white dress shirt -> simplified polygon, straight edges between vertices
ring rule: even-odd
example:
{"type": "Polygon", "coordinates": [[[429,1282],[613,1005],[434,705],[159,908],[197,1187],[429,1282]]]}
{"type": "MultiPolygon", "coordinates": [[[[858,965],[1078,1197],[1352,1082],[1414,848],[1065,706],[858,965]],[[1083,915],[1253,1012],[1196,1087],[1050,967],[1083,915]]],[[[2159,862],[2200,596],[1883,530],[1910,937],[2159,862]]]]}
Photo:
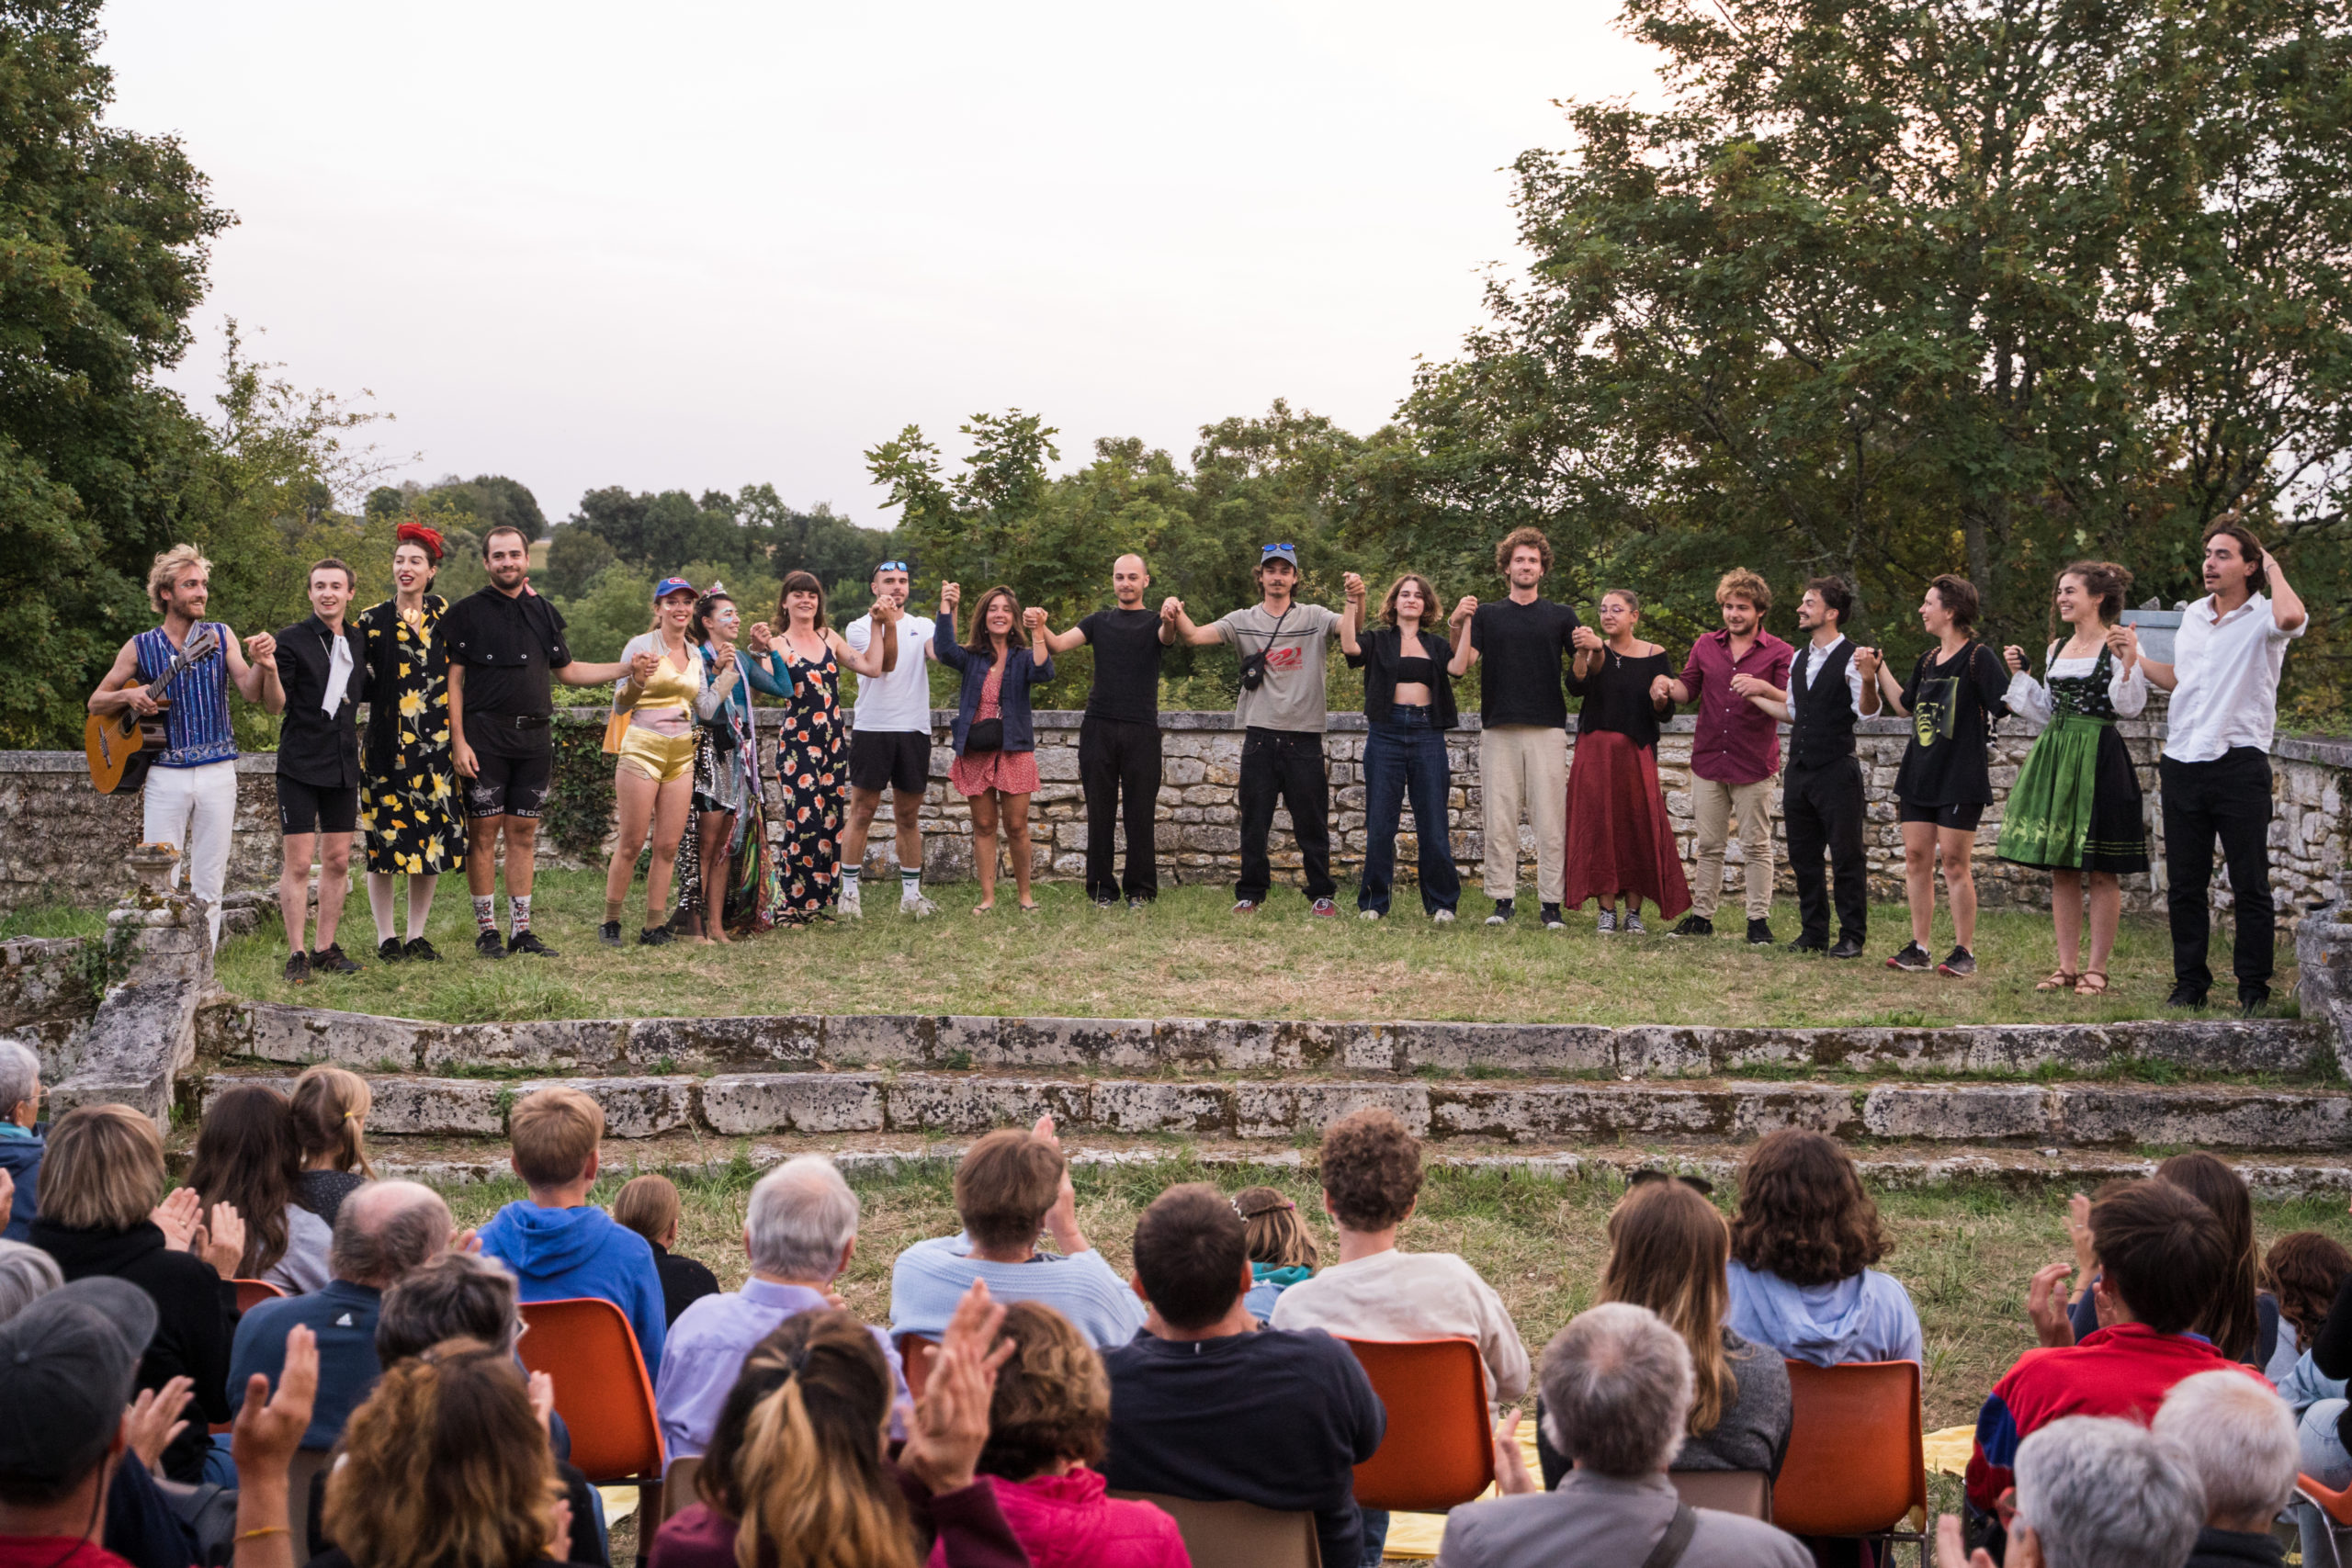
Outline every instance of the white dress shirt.
{"type": "MultiPolygon", "coordinates": [[[[1823,667],[1847,639],[1842,633],[1825,648],[1808,645],[1799,647],[1796,657],[1805,657],[1810,647],[1804,682],[1792,679],[1787,704],[1792,728],[1796,724],[1799,703],[1810,690],[1823,667]]],[[[1851,708],[1859,716],[1861,712],[1861,696],[1864,683],[1862,673],[1855,661],[1849,659],[1846,669],[1846,679],[1851,708]]]]}
{"type": "Polygon", "coordinates": [[[2304,634],[2308,620],[2290,630],[2279,627],[2267,595],[2255,592],[2236,610],[2217,617],[2211,594],[2188,606],[2177,635],[2174,663],[2177,683],[2169,706],[2164,756],[2183,762],[2214,761],[2233,748],[2250,747],[2268,753],[2275,734],[2277,694],[2287,642],[2304,634]]]}

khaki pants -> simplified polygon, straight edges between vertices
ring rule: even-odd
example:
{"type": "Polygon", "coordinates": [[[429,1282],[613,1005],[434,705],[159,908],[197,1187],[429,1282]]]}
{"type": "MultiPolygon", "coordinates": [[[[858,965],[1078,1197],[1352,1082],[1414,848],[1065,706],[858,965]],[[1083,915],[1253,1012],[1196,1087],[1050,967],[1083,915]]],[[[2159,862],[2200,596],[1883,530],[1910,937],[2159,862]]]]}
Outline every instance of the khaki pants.
{"type": "Polygon", "coordinates": [[[1561,902],[1564,880],[1567,766],[1566,729],[1527,726],[1504,726],[1481,729],[1480,741],[1484,891],[1493,899],[1513,898],[1519,864],[1519,826],[1523,807],[1536,839],[1538,900],[1551,905],[1561,902]]]}
{"type": "Polygon", "coordinates": [[[1691,791],[1696,833],[1695,860],[1691,881],[1692,913],[1712,920],[1722,893],[1724,850],[1733,818],[1736,818],[1745,860],[1746,914],[1749,919],[1766,919],[1770,911],[1775,866],[1768,804],[1773,781],[1770,778],[1737,786],[1693,776],[1691,791]]]}

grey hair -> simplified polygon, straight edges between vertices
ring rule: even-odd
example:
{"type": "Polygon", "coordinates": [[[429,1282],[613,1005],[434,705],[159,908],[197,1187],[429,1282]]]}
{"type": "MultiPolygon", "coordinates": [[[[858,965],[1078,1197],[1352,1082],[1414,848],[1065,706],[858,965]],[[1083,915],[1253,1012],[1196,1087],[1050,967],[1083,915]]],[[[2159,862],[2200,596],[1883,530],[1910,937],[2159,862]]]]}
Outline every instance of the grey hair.
{"type": "Polygon", "coordinates": [[[6,1118],[18,1103],[36,1098],[39,1089],[40,1064],[38,1055],[20,1041],[13,1038],[0,1038],[0,1118],[6,1118]]]}
{"type": "Polygon", "coordinates": [[[2014,1461],[2018,1524],[2034,1530],[2046,1568],[2108,1568],[2121,1562],[2139,1568],[2182,1568],[2205,1521],[2204,1491],[2186,1455],[2129,1419],[2075,1416],[2052,1422],[2023,1439],[2014,1461]]]}
{"type": "Polygon", "coordinates": [[[62,1287],[62,1278],[59,1265],[47,1251],[21,1243],[0,1240],[0,1322],[10,1320],[39,1298],[62,1287]]]}
{"type": "Polygon", "coordinates": [[[366,1182],[348,1194],[338,1208],[330,1252],[330,1269],[336,1279],[380,1287],[389,1286],[439,1254],[447,1246],[453,1221],[445,1201],[430,1188],[410,1181],[366,1182]]]}
{"type": "Polygon", "coordinates": [[[1581,1313],[1553,1339],[1544,1351],[1540,1378],[1544,1415],[1553,1444],[1570,1461],[1606,1476],[1635,1479],[1666,1471],[1681,1445],[1694,1395],[1694,1371],[1689,1349],[1679,1334],[1651,1309],[1630,1303],[1611,1302],[1581,1313]]]}
{"type": "Polygon", "coordinates": [[[2239,1372],[2217,1370],[2185,1379],[2168,1393],[2151,1425],[2154,1435],[2178,1448],[2204,1488],[2206,1523],[2270,1518],[2282,1511],[2294,1495],[2301,1463],[2297,1422],[2288,1404],[2269,1388],[2239,1372]]]}
{"type": "Polygon", "coordinates": [[[815,1154],[794,1157],[762,1178],[752,1191],[746,1221],[747,1249],[754,1270],[792,1280],[829,1280],[837,1272],[843,1247],[858,1233],[860,1201],[829,1158],[815,1154]]]}
{"type": "Polygon", "coordinates": [[[500,1260],[475,1253],[446,1253],[409,1273],[383,1295],[375,1340],[379,1363],[386,1367],[451,1337],[471,1337],[502,1350],[511,1350],[521,1335],[518,1284],[514,1274],[500,1260]]]}

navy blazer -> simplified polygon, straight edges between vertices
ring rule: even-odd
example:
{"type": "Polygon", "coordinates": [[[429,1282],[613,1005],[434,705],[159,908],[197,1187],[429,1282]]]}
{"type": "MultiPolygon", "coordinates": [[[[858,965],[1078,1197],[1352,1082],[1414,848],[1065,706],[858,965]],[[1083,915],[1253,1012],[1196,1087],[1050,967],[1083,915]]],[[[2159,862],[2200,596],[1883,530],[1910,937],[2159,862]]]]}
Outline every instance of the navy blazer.
{"type": "MultiPolygon", "coordinates": [[[[1005,752],[1031,751],[1035,749],[1030,687],[1055,678],[1050,653],[1040,662],[1029,649],[1016,645],[1009,648],[1000,695],[1005,752]]],[[[944,615],[936,617],[936,631],[931,645],[942,663],[959,671],[962,679],[958,714],[951,728],[955,754],[964,755],[967,736],[977,713],[993,660],[978,657],[957,643],[955,617],[944,615]]]]}

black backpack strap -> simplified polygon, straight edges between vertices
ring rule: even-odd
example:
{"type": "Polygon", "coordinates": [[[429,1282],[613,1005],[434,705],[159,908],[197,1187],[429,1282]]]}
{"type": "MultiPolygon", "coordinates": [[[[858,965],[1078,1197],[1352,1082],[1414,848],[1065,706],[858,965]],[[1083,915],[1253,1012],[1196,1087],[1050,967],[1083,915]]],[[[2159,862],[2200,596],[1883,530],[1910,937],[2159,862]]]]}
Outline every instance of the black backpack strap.
{"type": "Polygon", "coordinates": [[[1683,1557],[1694,1535],[1697,1524],[1695,1510],[1678,1500],[1677,1507],[1661,1538],[1642,1563],[1640,1568],[1673,1568],[1683,1557]]]}

